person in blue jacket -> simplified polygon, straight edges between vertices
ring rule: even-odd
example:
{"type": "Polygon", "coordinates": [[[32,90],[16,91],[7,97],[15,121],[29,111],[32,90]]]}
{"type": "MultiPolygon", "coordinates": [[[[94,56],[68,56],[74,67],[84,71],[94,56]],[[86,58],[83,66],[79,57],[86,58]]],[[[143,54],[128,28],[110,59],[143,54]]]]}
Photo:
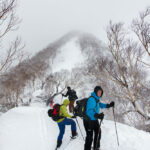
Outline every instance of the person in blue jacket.
{"type": "Polygon", "coordinates": [[[109,104],[105,104],[100,102],[100,98],[101,98],[103,94],[103,90],[100,86],[96,86],[94,89],[94,92],[91,93],[91,97],[88,99],[86,109],[86,115],[87,115],[89,119],[84,119],[83,122],[86,133],[86,138],[84,148],[84,150],[91,150],[91,146],[93,141],[93,132],[94,134],[94,140],[93,147],[94,145],[94,150],[100,150],[100,143],[101,135],[101,131],[98,119],[102,119],[104,118],[104,114],[102,113],[100,113],[100,108],[105,109],[103,108],[107,108],[114,107],[114,103],[113,101],[109,104]]]}

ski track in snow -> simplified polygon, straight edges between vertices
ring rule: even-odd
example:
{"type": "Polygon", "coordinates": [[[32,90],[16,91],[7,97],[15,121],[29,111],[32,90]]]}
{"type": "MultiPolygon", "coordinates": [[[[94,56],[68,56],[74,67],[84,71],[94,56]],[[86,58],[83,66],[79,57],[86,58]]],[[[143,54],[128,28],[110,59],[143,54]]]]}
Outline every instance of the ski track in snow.
{"type": "MultiPolygon", "coordinates": [[[[47,112],[48,108],[30,107],[18,107],[20,108],[15,108],[0,116],[0,150],[55,150],[57,138],[59,131],[57,124],[48,117],[47,112]]],[[[117,123],[117,126],[120,146],[118,148],[117,143],[114,123],[115,122],[104,120],[104,122],[102,125],[102,130],[101,149],[104,150],[150,150],[150,134],[136,129],[123,124],[117,123]]],[[[67,143],[71,135],[70,126],[67,126],[63,140],[62,149],[65,150],[84,150],[84,142],[81,135],[80,131],[77,126],[79,137],[68,144],[67,143]]],[[[83,125],[82,120],[78,118],[79,123],[84,136],[85,138],[85,133],[83,125]]]]}
{"type": "Polygon", "coordinates": [[[46,135],[47,137],[46,130],[47,132],[46,128],[45,121],[43,117],[43,112],[42,110],[40,114],[39,112],[39,120],[40,124],[39,122],[40,126],[40,132],[42,144],[42,148],[45,149],[46,149],[47,141],[46,135]]]}

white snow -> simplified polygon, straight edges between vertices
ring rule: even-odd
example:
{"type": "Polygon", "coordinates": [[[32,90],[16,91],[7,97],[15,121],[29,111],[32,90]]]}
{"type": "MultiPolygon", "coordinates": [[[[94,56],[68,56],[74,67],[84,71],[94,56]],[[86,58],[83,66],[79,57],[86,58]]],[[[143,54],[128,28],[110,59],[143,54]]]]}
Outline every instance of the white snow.
{"type": "MultiPolygon", "coordinates": [[[[49,118],[47,114],[48,108],[32,107],[18,107],[20,108],[15,108],[0,116],[0,150],[54,150],[56,143],[57,138],[59,131],[56,123],[49,118]]],[[[102,150],[150,150],[150,134],[143,131],[138,130],[132,127],[118,123],[117,123],[119,138],[120,145],[118,148],[117,144],[115,130],[114,122],[105,120],[102,126],[102,135],[101,146],[102,150]]],[[[64,150],[83,150],[84,144],[83,140],[78,129],[79,136],[76,140],[72,141],[64,150]]],[[[65,144],[69,138],[71,133],[69,125],[66,129],[65,135],[63,140],[65,144]]],[[[85,137],[84,127],[83,127],[81,118],[79,121],[83,133],[85,137]]]]}
{"type": "Polygon", "coordinates": [[[32,94],[34,98],[35,97],[36,97],[42,94],[44,92],[40,89],[38,90],[37,90],[32,94]]]}
{"type": "Polygon", "coordinates": [[[59,52],[54,60],[52,68],[53,72],[56,72],[61,70],[64,69],[70,70],[76,66],[84,62],[85,59],[84,58],[82,54],[78,44],[77,43],[77,37],[76,37],[72,39],[68,42],[62,47],[59,50],[59,52]]]}

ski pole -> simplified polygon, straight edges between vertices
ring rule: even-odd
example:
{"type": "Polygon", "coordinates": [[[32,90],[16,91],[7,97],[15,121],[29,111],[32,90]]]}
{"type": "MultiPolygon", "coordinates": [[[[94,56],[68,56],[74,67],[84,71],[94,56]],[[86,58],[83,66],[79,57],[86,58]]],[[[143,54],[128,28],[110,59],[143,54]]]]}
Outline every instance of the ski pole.
{"type": "Polygon", "coordinates": [[[81,134],[84,141],[85,141],[84,137],[81,130],[79,123],[77,119],[78,118],[75,118],[79,128],[81,134]]]}
{"type": "Polygon", "coordinates": [[[63,94],[62,96],[61,103],[62,103],[63,98],[63,94]]]}
{"type": "Polygon", "coordinates": [[[113,109],[113,113],[115,126],[116,133],[118,146],[119,146],[119,141],[117,129],[116,120],[114,111],[114,107],[111,109],[113,109]]]}
{"type": "Polygon", "coordinates": [[[97,140],[96,143],[96,149],[98,145],[99,136],[100,136],[101,124],[103,120],[102,118],[99,125],[97,140]]]}

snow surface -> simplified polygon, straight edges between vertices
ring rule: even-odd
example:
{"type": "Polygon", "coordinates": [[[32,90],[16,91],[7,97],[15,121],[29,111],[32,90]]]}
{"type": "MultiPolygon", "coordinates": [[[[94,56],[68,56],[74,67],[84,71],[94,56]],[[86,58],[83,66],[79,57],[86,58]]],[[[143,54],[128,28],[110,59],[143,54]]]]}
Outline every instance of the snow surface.
{"type": "Polygon", "coordinates": [[[84,58],[82,54],[79,46],[77,42],[77,37],[74,38],[67,42],[64,46],[59,49],[59,52],[54,60],[52,70],[54,71],[52,72],[57,72],[63,69],[66,69],[70,71],[71,69],[80,64],[84,62],[85,59],[84,58]]]}
{"type": "MultiPolygon", "coordinates": [[[[0,150],[54,150],[56,143],[57,138],[59,131],[56,123],[49,118],[47,114],[48,108],[42,107],[18,107],[20,108],[15,108],[0,116],[0,150]]],[[[114,122],[105,120],[102,126],[102,135],[101,146],[102,150],[150,150],[150,134],[143,131],[138,130],[132,127],[118,123],[117,123],[119,138],[120,145],[118,148],[116,139],[114,122]]],[[[84,142],[78,129],[79,136],[77,139],[68,144],[65,150],[83,150],[84,142]]],[[[71,133],[69,125],[66,130],[63,142],[66,143],[69,138],[71,133]]],[[[85,137],[85,132],[82,124],[82,120],[78,118],[82,131],[85,137]]]]}

